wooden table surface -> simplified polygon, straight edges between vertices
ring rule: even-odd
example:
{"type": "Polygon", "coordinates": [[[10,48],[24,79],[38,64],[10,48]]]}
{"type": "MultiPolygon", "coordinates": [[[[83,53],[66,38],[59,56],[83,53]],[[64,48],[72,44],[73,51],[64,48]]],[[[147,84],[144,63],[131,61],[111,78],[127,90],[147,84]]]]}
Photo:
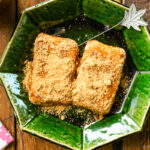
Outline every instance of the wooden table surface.
{"type": "MultiPolygon", "coordinates": [[[[0,119],[4,124],[13,136],[15,140],[10,146],[5,149],[8,150],[65,150],[67,149],[57,145],[37,137],[31,135],[20,130],[18,124],[17,126],[16,120],[13,114],[13,111],[9,102],[6,94],[0,82],[0,119]]],[[[0,56],[1,56],[10,37],[13,32],[16,25],[18,21],[18,19],[22,10],[28,7],[41,2],[45,0],[42,0],[0,0],[0,4],[3,1],[5,6],[2,10],[0,6],[0,56]]],[[[150,150],[150,115],[145,125],[143,131],[144,132],[134,134],[124,138],[120,140],[102,147],[97,149],[98,150],[150,150]]],[[[122,2],[126,4],[127,5],[132,5],[130,4],[135,3],[138,9],[147,8],[147,13],[145,17],[149,22],[150,18],[150,0],[126,0],[122,2]]],[[[116,0],[116,1],[121,2],[120,0],[116,0]]]]}

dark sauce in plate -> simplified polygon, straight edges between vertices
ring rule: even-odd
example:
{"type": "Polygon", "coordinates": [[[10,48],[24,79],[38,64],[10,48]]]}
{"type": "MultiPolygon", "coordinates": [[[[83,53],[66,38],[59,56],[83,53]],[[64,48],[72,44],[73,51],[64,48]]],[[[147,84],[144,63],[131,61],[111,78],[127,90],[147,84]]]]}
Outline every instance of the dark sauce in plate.
{"type": "MultiPolygon", "coordinates": [[[[116,30],[114,29],[102,35],[95,39],[103,43],[114,46],[117,46],[125,49],[127,56],[122,75],[121,81],[115,98],[115,102],[113,106],[109,115],[119,113],[122,111],[124,103],[128,94],[130,86],[131,86],[131,82],[135,74],[135,69],[136,69],[133,63],[132,59],[130,55],[124,39],[122,30],[116,30]]],[[[81,16],[78,17],[72,20],[55,26],[56,27],[49,28],[40,32],[44,32],[51,35],[62,36],[60,37],[70,38],[74,40],[79,44],[80,44],[94,36],[100,33],[109,28],[109,26],[106,26],[81,15],[81,16]]],[[[55,107],[41,109],[43,111],[68,122],[76,125],[80,127],[85,127],[83,126],[88,125],[100,119],[99,115],[95,114],[89,110],[84,109],[73,106],[64,106],[63,110],[59,112],[59,108],[55,107]]],[[[79,57],[82,57],[83,52],[83,48],[80,48],[80,52],[79,57]]],[[[106,117],[108,116],[104,116],[104,118],[106,117]]]]}

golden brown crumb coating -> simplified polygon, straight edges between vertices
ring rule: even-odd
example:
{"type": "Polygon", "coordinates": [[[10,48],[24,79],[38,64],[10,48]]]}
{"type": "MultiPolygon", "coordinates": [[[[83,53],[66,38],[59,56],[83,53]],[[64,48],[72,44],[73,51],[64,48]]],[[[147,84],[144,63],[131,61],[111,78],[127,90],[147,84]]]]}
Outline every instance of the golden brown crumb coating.
{"type": "Polygon", "coordinates": [[[33,52],[34,50],[33,62],[28,62],[26,63],[25,72],[25,78],[23,82],[27,89],[29,93],[29,98],[32,103],[41,105],[50,103],[61,104],[70,104],[72,100],[72,82],[76,68],[76,60],[78,56],[79,51],[77,43],[71,39],[58,37],[41,33],[40,33],[36,39],[34,45],[34,47],[33,52]]]}
{"type": "Polygon", "coordinates": [[[85,49],[77,74],[77,78],[74,84],[73,95],[73,105],[74,105],[86,108],[95,112],[99,114],[107,114],[110,110],[114,101],[115,96],[118,89],[118,85],[119,85],[123,67],[125,61],[126,55],[125,51],[123,49],[106,45],[95,40],[91,41],[89,41],[86,46],[85,49]]]}

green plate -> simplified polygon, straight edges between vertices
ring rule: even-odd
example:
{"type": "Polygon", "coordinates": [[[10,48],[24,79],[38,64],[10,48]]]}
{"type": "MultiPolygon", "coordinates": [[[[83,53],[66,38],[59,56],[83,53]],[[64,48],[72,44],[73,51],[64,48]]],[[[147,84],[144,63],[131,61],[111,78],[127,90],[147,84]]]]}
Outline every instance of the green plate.
{"type": "MultiPolygon", "coordinates": [[[[96,39],[102,42],[111,45],[122,47],[127,51],[127,58],[122,79],[116,97],[116,101],[112,108],[111,113],[102,120],[95,121],[93,113],[87,110],[83,113],[75,114],[78,108],[74,107],[67,112],[66,111],[67,117],[63,122],[57,115],[51,115],[41,112],[40,108],[34,105],[29,102],[28,95],[23,88],[22,81],[24,77],[23,71],[25,59],[32,60],[32,50],[34,41],[36,37],[41,31],[49,34],[53,34],[64,37],[68,37],[76,40],[79,44],[93,36],[103,31],[110,26],[112,26],[119,22],[124,17],[124,11],[129,8],[110,0],[49,0],[27,9],[23,11],[18,25],[10,41],[9,42],[0,62],[0,78],[4,86],[15,113],[17,119],[21,129],[35,135],[39,136],[72,149],[87,150],[92,149],[128,135],[142,130],[150,105],[150,40],[148,31],[146,27],[141,27],[141,32],[121,27],[111,31],[96,39]],[[64,28],[66,32],[62,32],[64,28]],[[124,83],[125,87],[121,85],[124,83]]],[[[80,56],[82,56],[83,51],[80,49],[80,56]]]]}

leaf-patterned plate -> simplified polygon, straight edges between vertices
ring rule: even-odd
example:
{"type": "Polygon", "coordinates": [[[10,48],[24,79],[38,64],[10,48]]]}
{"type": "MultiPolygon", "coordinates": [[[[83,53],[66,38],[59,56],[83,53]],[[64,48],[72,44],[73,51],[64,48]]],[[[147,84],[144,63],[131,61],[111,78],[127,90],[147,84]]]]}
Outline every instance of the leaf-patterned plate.
{"type": "MultiPolygon", "coordinates": [[[[136,132],[141,131],[149,109],[150,103],[150,40],[148,31],[146,27],[142,27],[140,32],[133,29],[134,28],[127,29],[123,27],[118,27],[97,38],[100,41],[106,44],[122,47],[127,51],[127,58],[118,92],[116,96],[116,101],[112,108],[110,115],[105,116],[103,120],[97,120],[94,114],[88,110],[80,111],[76,107],[72,107],[65,112],[66,118],[62,120],[55,114],[47,114],[40,110],[42,108],[37,107],[29,102],[28,95],[25,91],[22,85],[22,81],[24,77],[23,71],[24,65],[24,61],[28,59],[32,60],[32,49],[35,38],[41,31],[49,34],[53,34],[74,39],[80,44],[93,36],[118,23],[123,18],[125,10],[129,8],[110,0],[49,0],[27,9],[23,11],[18,25],[4,52],[0,62],[0,78],[5,88],[17,118],[19,125],[21,129],[30,133],[41,137],[70,148],[72,149],[87,150],[100,146],[136,132]]],[[[80,56],[82,56],[82,50],[80,50],[80,56]]]]}

